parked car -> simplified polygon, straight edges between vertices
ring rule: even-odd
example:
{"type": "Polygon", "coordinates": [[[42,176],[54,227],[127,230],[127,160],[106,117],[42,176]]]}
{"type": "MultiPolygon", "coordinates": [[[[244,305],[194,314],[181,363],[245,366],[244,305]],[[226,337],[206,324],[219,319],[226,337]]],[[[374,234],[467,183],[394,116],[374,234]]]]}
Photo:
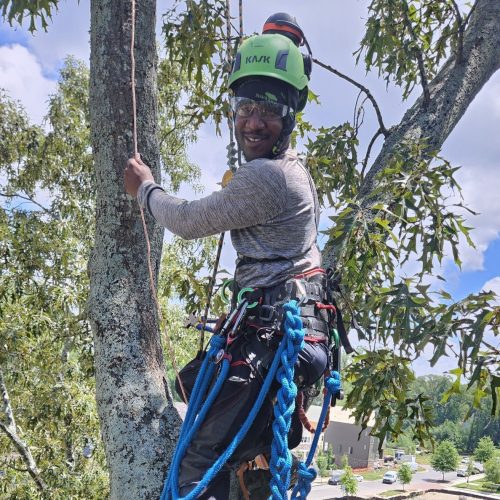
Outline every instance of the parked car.
{"type": "MultiPolygon", "coordinates": [[[[328,483],[330,485],[336,485],[340,484],[340,481],[345,472],[344,470],[338,470],[333,472],[332,476],[329,478],[328,483]]],[[[354,478],[359,482],[363,482],[363,476],[362,476],[358,474],[354,474],[354,478]]]]}
{"type": "Polygon", "coordinates": [[[340,480],[343,475],[346,472],[343,470],[336,470],[338,471],[334,471],[328,481],[328,484],[331,485],[336,485],[340,484],[340,480]]]}
{"type": "Polygon", "coordinates": [[[382,480],[383,483],[387,483],[392,484],[396,482],[397,480],[397,473],[394,471],[389,471],[385,473],[382,480]]]}
{"type": "MultiPolygon", "coordinates": [[[[474,462],[471,473],[471,475],[476,474],[482,473],[484,472],[484,468],[482,464],[478,462],[474,462]]],[[[457,477],[467,477],[468,473],[467,474],[468,467],[460,467],[457,471],[457,477]]]]}

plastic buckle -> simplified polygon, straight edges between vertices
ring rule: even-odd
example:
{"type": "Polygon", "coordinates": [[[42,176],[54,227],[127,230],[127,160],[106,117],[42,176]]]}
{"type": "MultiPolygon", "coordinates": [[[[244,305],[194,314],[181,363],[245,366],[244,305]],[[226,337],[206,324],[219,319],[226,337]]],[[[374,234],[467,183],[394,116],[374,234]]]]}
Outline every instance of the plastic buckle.
{"type": "Polygon", "coordinates": [[[276,309],[274,306],[266,305],[262,305],[261,304],[260,309],[259,319],[263,321],[272,321],[274,318],[276,313],[276,309]]]}

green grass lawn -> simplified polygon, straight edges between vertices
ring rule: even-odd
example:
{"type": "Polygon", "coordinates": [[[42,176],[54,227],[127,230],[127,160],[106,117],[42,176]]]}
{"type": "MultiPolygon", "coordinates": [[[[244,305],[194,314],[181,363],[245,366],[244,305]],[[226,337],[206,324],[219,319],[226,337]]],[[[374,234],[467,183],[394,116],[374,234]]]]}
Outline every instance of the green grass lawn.
{"type": "Polygon", "coordinates": [[[483,479],[479,479],[473,481],[456,484],[455,483],[454,487],[476,491],[483,492],[500,493],[500,485],[495,485],[483,479]]]}
{"type": "Polygon", "coordinates": [[[377,494],[377,496],[382,497],[390,497],[392,496],[401,494],[406,492],[406,490],[399,489],[397,490],[388,490],[377,494]]]}
{"type": "Polygon", "coordinates": [[[387,471],[382,469],[379,471],[373,471],[359,472],[359,473],[364,479],[365,480],[377,480],[382,479],[384,474],[387,471]]]}
{"type": "Polygon", "coordinates": [[[432,454],[427,454],[429,453],[423,454],[424,453],[416,455],[416,461],[418,464],[425,465],[430,465],[430,461],[432,456],[432,454]]]}

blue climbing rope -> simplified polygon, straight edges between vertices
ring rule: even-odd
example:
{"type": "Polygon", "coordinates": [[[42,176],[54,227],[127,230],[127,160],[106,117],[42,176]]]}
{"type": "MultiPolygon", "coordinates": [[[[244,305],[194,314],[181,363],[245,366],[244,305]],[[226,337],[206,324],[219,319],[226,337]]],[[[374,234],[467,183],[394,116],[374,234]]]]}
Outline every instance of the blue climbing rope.
{"type": "Polygon", "coordinates": [[[283,309],[285,314],[284,330],[286,343],[286,348],[281,355],[281,365],[276,377],[281,386],[277,395],[277,401],[274,407],[273,438],[270,466],[272,477],[270,485],[272,500],[286,499],[290,480],[292,460],[292,456],[288,446],[288,434],[290,427],[291,417],[295,408],[295,399],[297,395],[297,388],[294,382],[294,367],[299,353],[303,345],[304,333],[300,316],[300,309],[296,302],[292,301],[284,305],[283,309]]]}
{"type": "Polygon", "coordinates": [[[298,474],[299,478],[297,483],[292,492],[292,499],[300,498],[301,499],[306,498],[310,492],[312,484],[317,475],[315,470],[310,466],[315,454],[320,435],[322,431],[328,408],[332,397],[336,396],[341,388],[341,381],[339,372],[333,371],[330,376],[325,378],[325,385],[327,392],[325,395],[319,420],[315,432],[311,447],[305,462],[299,462],[298,467],[298,474]]]}

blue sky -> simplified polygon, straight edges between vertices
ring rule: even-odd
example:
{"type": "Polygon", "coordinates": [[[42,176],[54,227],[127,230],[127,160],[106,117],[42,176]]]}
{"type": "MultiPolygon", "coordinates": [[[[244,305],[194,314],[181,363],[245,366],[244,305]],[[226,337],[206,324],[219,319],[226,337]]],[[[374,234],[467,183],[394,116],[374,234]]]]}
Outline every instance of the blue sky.
{"type": "MultiPolygon", "coordinates": [[[[481,214],[475,217],[467,215],[468,225],[473,227],[472,236],[478,247],[474,250],[461,243],[463,265],[460,271],[449,258],[444,260],[442,269],[435,272],[447,278],[445,288],[459,299],[486,286],[500,294],[500,202],[498,177],[500,158],[499,124],[500,120],[500,74],[495,74],[484,87],[444,145],[442,153],[453,165],[462,167],[457,176],[463,190],[465,204],[481,214]]],[[[0,24],[0,87],[24,104],[32,120],[40,123],[46,111],[47,96],[55,90],[58,69],[67,53],[89,62],[89,0],[79,2],[61,1],[60,7],[46,33],[38,32],[33,36],[20,27],[12,28],[6,23],[0,24]]],[[[274,12],[285,11],[295,15],[307,36],[315,57],[352,77],[369,88],[379,104],[387,126],[398,123],[404,112],[418,95],[418,91],[408,102],[402,103],[400,90],[396,87],[388,86],[373,73],[366,74],[363,66],[355,66],[354,53],[363,34],[368,0],[318,0],[306,2],[295,0],[268,0],[265,4],[261,2],[245,2],[245,31],[249,33],[259,31],[265,18],[274,12]]],[[[341,123],[351,118],[357,93],[355,88],[315,66],[310,87],[320,96],[321,105],[310,105],[305,116],[316,124],[331,125],[341,123]]],[[[200,132],[199,142],[191,148],[191,156],[202,168],[202,181],[209,192],[219,188],[217,184],[226,168],[227,133],[217,138],[211,125],[205,125],[200,132]]],[[[365,147],[376,126],[373,110],[367,105],[361,148],[365,147]]],[[[233,268],[234,255],[226,242],[222,266],[233,268]]],[[[159,13],[165,12],[171,1],[163,1],[158,4],[159,13]]],[[[187,197],[194,196],[190,189],[185,188],[180,192],[187,197]]]]}

